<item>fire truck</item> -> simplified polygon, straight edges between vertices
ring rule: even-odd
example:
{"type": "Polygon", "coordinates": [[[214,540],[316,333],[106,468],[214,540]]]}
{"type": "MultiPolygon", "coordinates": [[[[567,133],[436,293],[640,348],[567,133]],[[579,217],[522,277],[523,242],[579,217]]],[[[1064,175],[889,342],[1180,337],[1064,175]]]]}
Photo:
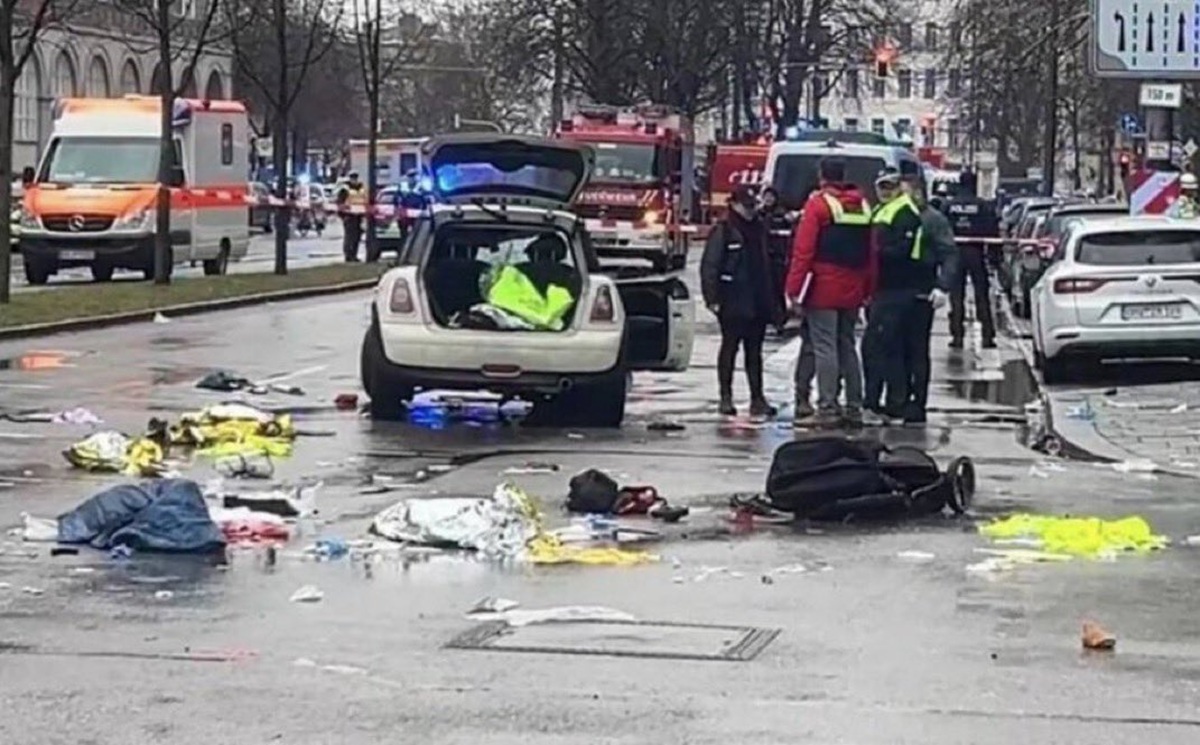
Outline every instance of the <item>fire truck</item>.
{"type": "Polygon", "coordinates": [[[594,105],[581,107],[560,124],[555,137],[592,146],[595,153],[595,172],[576,201],[575,210],[583,219],[598,256],[610,258],[639,258],[649,260],[656,271],[683,269],[686,263],[689,239],[695,230],[691,217],[698,216],[699,200],[695,177],[694,129],[690,119],[664,106],[649,105],[627,108],[594,105]]]}
{"type": "Polygon", "coordinates": [[[706,160],[703,201],[705,221],[710,228],[727,215],[728,203],[734,189],[743,184],[761,187],[770,148],[770,140],[763,138],[759,140],[728,142],[715,142],[708,145],[706,160]]]}

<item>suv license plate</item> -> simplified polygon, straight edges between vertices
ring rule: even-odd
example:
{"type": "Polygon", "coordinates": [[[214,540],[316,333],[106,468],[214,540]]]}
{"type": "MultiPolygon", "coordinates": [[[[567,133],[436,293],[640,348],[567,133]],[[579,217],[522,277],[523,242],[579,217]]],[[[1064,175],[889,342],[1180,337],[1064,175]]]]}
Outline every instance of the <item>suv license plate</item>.
{"type": "Polygon", "coordinates": [[[1154,305],[1124,305],[1121,312],[1123,320],[1176,320],[1182,318],[1182,306],[1178,304],[1158,304],[1154,305]]]}
{"type": "Polygon", "coordinates": [[[75,250],[65,250],[60,252],[60,259],[67,260],[89,261],[95,259],[95,251],[75,250]]]}

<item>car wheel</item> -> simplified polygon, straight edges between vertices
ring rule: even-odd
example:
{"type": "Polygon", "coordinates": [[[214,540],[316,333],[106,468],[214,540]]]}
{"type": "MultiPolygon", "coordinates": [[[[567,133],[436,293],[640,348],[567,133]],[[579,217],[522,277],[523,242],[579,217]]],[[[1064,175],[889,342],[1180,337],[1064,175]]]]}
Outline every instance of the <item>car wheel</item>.
{"type": "Polygon", "coordinates": [[[602,382],[570,390],[563,396],[569,399],[566,403],[574,408],[576,422],[582,426],[601,428],[619,428],[623,421],[627,397],[628,374],[623,371],[619,374],[613,374],[602,382]]]}
{"type": "Polygon", "coordinates": [[[90,266],[91,274],[95,282],[107,282],[111,281],[114,273],[114,267],[110,265],[97,263],[90,266]]]}
{"type": "Polygon", "coordinates": [[[378,322],[374,320],[364,337],[360,358],[360,374],[363,387],[370,398],[369,410],[373,419],[386,420],[398,420],[403,418],[405,411],[405,403],[410,400],[414,394],[413,386],[397,380],[384,353],[378,322]]]}
{"type": "Polygon", "coordinates": [[[228,268],[229,256],[229,247],[226,245],[222,245],[217,258],[203,261],[203,271],[206,276],[218,276],[226,274],[228,268]]]}
{"type": "Polygon", "coordinates": [[[46,264],[31,257],[26,257],[24,263],[24,268],[26,279],[28,284],[38,286],[47,284],[48,280],[52,273],[49,269],[46,264]]]}
{"type": "Polygon", "coordinates": [[[656,256],[652,258],[651,262],[653,269],[656,273],[661,273],[666,271],[672,266],[672,258],[668,256],[664,255],[662,256],[656,256]]]}
{"type": "Polygon", "coordinates": [[[1043,356],[1042,359],[1041,370],[1044,383],[1048,385],[1060,385],[1069,382],[1069,375],[1067,361],[1062,357],[1047,358],[1043,356]]]}

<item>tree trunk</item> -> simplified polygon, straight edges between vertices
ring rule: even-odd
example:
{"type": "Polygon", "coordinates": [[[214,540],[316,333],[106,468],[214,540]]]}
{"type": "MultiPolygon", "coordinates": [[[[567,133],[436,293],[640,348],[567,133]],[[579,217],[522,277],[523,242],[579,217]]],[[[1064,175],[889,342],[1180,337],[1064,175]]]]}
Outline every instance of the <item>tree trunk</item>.
{"type": "MultiPolygon", "coordinates": [[[[11,53],[0,61],[0,135],[0,206],[4,213],[0,217],[0,304],[10,303],[11,267],[11,223],[9,216],[12,206],[12,180],[14,105],[13,95],[17,76],[14,74],[11,53]]],[[[11,32],[4,40],[0,40],[0,44],[11,44],[11,32]]],[[[0,26],[0,32],[12,31],[0,26]]],[[[5,18],[9,23],[3,25],[11,25],[11,18],[5,18]]]]}
{"type": "Polygon", "coordinates": [[[553,13],[553,36],[550,129],[551,133],[557,130],[564,117],[565,111],[564,97],[565,85],[564,43],[564,20],[561,6],[556,4],[553,13]]]}
{"type": "Polygon", "coordinates": [[[368,42],[370,46],[369,53],[369,71],[370,84],[368,88],[369,121],[367,191],[367,213],[364,217],[366,238],[366,256],[370,258],[376,256],[375,249],[377,237],[373,210],[378,183],[377,153],[380,124],[381,69],[381,47],[380,42],[382,15],[380,0],[376,0],[374,15],[370,27],[368,42]]]}
{"type": "Polygon", "coordinates": [[[154,283],[160,285],[169,284],[174,257],[171,241],[171,193],[169,185],[174,161],[173,127],[174,79],[172,70],[170,5],[170,0],[158,0],[156,9],[159,59],[163,77],[163,86],[160,96],[161,113],[160,122],[160,149],[156,211],[156,227],[154,239],[154,283]]]}

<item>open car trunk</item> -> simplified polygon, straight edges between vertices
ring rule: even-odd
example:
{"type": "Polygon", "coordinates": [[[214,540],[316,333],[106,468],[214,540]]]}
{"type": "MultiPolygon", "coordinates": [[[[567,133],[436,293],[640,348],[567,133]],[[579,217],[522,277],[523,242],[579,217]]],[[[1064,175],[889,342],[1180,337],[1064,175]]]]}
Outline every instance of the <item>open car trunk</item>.
{"type": "Polygon", "coordinates": [[[501,332],[529,331],[551,333],[571,328],[582,287],[582,276],[574,263],[569,238],[561,231],[549,226],[512,224],[468,224],[446,224],[439,229],[422,271],[422,282],[435,323],[446,328],[489,330],[501,332]],[[546,324],[506,308],[489,290],[501,271],[519,272],[518,281],[544,298],[553,293],[559,298],[570,297],[564,306],[559,300],[559,324],[546,324]]]}

